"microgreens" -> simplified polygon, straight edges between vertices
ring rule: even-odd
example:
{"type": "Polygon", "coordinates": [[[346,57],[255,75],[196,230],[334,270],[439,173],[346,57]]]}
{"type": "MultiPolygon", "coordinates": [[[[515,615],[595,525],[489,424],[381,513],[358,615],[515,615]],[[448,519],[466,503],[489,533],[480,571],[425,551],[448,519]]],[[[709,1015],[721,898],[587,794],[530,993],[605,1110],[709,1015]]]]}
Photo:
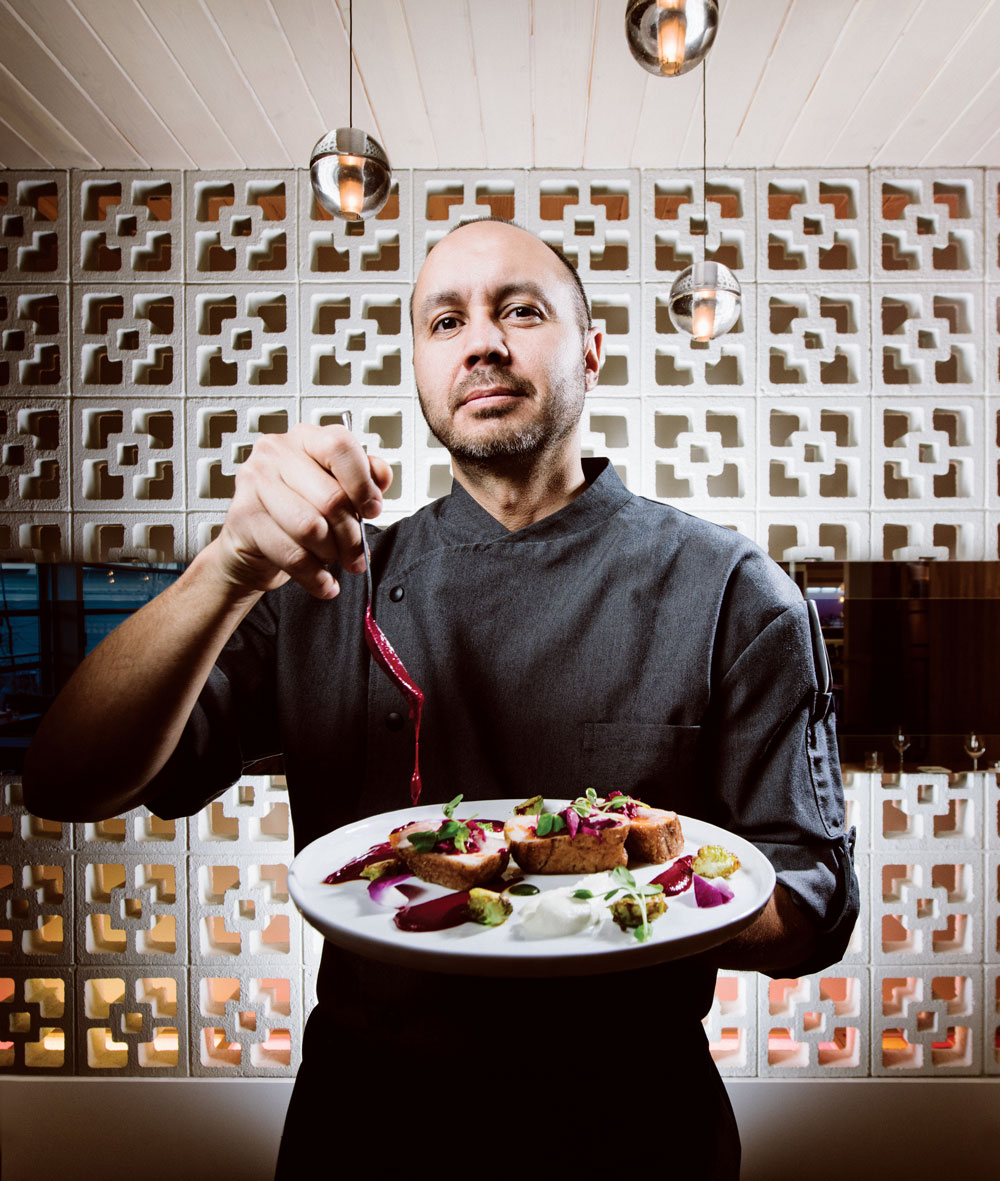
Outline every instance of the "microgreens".
{"type": "MultiPolygon", "coordinates": [[[[635,899],[642,921],[640,926],[633,928],[633,933],[637,941],[644,942],[649,938],[650,926],[646,910],[645,899],[662,893],[663,887],[657,884],[639,885],[630,871],[623,866],[617,866],[611,872],[611,877],[616,886],[603,895],[603,901],[609,902],[617,895],[622,895],[621,900],[627,900],[630,896],[635,899]]],[[[582,888],[574,892],[573,898],[591,899],[596,896],[589,890],[582,888]]]]}
{"type": "Polygon", "coordinates": [[[447,819],[435,830],[418,830],[407,835],[410,843],[419,853],[432,852],[436,845],[451,840],[459,853],[465,853],[467,844],[471,836],[471,830],[468,824],[454,819],[454,812],[462,800],[464,795],[460,794],[443,806],[442,810],[447,819]]]}
{"type": "Polygon", "coordinates": [[[543,812],[538,815],[538,819],[536,825],[536,836],[541,837],[553,835],[566,828],[566,823],[560,815],[553,813],[543,812]]]}
{"type": "Polygon", "coordinates": [[[418,830],[408,834],[409,841],[418,852],[431,852],[437,844],[452,840],[457,851],[463,854],[466,850],[466,844],[470,836],[470,830],[468,825],[459,821],[447,820],[435,830],[418,830]]]}
{"type": "Polygon", "coordinates": [[[570,805],[577,814],[582,817],[586,817],[589,813],[595,810],[599,810],[598,798],[594,789],[588,788],[584,796],[576,798],[570,805]]]}
{"type": "Polygon", "coordinates": [[[582,818],[595,811],[606,813],[620,812],[632,805],[645,807],[642,801],[619,792],[613,793],[606,798],[602,799],[593,788],[588,788],[583,796],[577,797],[570,805],[582,818]]]}
{"type": "Polygon", "coordinates": [[[646,807],[643,801],[631,796],[619,793],[608,797],[603,806],[606,811],[619,811],[627,809],[631,805],[636,805],[640,807],[646,807]]]}

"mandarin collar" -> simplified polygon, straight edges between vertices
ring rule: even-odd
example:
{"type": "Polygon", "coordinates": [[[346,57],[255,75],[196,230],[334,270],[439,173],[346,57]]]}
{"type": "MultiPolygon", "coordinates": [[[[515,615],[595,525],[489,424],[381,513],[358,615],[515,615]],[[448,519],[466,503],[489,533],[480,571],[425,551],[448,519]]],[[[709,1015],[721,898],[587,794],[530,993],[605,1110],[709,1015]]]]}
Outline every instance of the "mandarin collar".
{"type": "Polygon", "coordinates": [[[543,541],[579,532],[605,521],[633,498],[608,458],[584,459],[582,463],[587,486],[579,496],[559,510],[518,530],[510,531],[482,507],[458,482],[454,481],[451,493],[438,502],[438,514],[441,524],[461,542],[480,541],[518,543],[525,541],[543,541]]]}

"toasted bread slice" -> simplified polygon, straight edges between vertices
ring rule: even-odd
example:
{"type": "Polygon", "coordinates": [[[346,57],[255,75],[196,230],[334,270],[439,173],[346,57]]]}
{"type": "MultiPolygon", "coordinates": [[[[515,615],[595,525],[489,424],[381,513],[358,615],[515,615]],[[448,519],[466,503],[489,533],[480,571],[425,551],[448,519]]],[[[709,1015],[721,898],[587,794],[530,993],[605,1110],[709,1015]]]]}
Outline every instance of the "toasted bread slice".
{"type": "Polygon", "coordinates": [[[635,862],[658,864],[680,855],[683,850],[684,839],[679,818],[675,812],[660,809],[640,807],[635,817],[631,819],[626,845],[630,859],[635,862]]]}
{"type": "Polygon", "coordinates": [[[484,885],[503,872],[509,861],[509,854],[501,834],[488,834],[486,847],[478,852],[456,853],[418,851],[409,841],[408,835],[417,830],[432,830],[439,827],[440,820],[421,820],[412,823],[390,834],[389,841],[396,853],[409,871],[422,880],[460,891],[484,885]]]}
{"type": "Polygon", "coordinates": [[[538,837],[535,832],[538,816],[514,816],[505,823],[504,833],[509,845],[511,856],[520,868],[529,873],[552,874],[584,874],[608,870],[628,863],[625,842],[629,829],[629,821],[623,817],[614,817],[615,823],[594,834],[579,832],[572,839],[565,831],[553,836],[538,837]]]}

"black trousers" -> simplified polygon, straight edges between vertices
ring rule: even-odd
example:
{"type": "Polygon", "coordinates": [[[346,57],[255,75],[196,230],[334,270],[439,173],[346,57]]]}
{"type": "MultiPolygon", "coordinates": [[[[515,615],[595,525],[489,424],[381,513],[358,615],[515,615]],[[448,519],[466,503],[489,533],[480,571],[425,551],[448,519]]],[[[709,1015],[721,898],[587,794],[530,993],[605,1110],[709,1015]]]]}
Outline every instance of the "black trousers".
{"type": "Polygon", "coordinates": [[[308,1018],[300,1067],[285,1122],[275,1181],[299,1181],[320,1166],[331,1173],[358,1163],[405,1168],[418,1161],[483,1178],[520,1176],[552,1178],[554,1169],[621,1175],[622,1168],[693,1169],[702,1181],[739,1181],[740,1137],[725,1087],[711,1058],[700,1022],[686,1022],[666,1031],[658,1014],[597,1004],[588,1011],[482,1011],[472,1023],[464,1012],[459,1023],[440,1026],[434,1044],[419,1036],[414,1044],[372,1031],[350,1030],[319,1005],[308,1018]]]}

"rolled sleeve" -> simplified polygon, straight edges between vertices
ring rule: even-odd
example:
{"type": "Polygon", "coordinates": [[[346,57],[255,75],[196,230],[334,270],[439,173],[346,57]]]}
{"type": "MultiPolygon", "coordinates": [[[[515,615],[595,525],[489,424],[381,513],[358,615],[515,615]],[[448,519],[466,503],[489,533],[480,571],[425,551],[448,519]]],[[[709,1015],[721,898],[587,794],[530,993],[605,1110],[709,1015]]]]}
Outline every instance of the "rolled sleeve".
{"type": "Polygon", "coordinates": [[[806,607],[800,600],[777,616],[745,647],[723,677],[713,709],[712,741],[721,823],[746,837],[770,859],[778,879],[808,919],[817,936],[816,950],[806,961],[781,975],[801,975],[817,971],[843,957],[859,911],[859,891],[853,864],[854,832],[846,832],[843,796],[833,720],[826,697],[819,690],[806,607]]]}

